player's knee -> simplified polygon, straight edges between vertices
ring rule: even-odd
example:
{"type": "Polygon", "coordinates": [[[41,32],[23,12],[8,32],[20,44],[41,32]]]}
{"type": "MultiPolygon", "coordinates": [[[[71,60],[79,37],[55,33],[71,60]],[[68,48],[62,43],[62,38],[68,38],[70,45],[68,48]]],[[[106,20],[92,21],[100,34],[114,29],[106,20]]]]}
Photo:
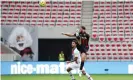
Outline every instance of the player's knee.
{"type": "Polygon", "coordinates": [[[81,60],[83,62],[87,59],[84,57],[82,57],[81,60]]]}
{"type": "Polygon", "coordinates": [[[86,59],[86,54],[84,53],[82,53],[81,58],[82,56],[81,61],[83,61],[83,63],[86,59]]]}
{"type": "Polygon", "coordinates": [[[67,72],[70,72],[71,70],[71,68],[67,68],[67,72]]]}
{"type": "Polygon", "coordinates": [[[83,62],[86,60],[83,58],[80,60],[83,62]]]}
{"type": "Polygon", "coordinates": [[[86,54],[84,52],[80,55],[83,57],[86,57],[86,54]]]}

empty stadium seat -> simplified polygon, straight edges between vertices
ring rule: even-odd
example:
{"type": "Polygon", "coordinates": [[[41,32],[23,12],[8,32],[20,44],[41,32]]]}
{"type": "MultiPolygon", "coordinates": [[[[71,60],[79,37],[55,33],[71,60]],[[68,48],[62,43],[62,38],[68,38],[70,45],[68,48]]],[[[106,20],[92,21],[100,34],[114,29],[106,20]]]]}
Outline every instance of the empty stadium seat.
{"type": "MultiPolygon", "coordinates": [[[[127,61],[132,59],[133,61],[133,13],[132,9],[133,5],[130,1],[110,1],[112,2],[106,1],[94,1],[93,10],[92,23],[92,33],[91,38],[97,42],[90,43],[89,55],[88,59],[91,60],[99,61],[104,60],[113,61],[123,61],[123,60],[127,61]]],[[[2,12],[1,10],[2,15],[1,20],[2,24],[19,24],[23,25],[24,24],[36,26],[36,25],[41,26],[53,26],[51,27],[60,26],[77,26],[81,25],[82,19],[82,1],[75,0],[73,1],[61,1],[57,0],[59,1],[46,1],[47,5],[44,9],[44,6],[43,8],[39,6],[37,1],[32,1],[34,2],[28,1],[26,2],[22,1],[18,2],[19,1],[2,1],[2,12]]]]}
{"type": "MultiPolygon", "coordinates": [[[[93,9],[94,7],[93,17],[92,24],[93,22],[92,31],[92,37],[93,39],[100,38],[97,40],[101,43],[105,44],[106,49],[104,49],[104,46],[99,46],[96,42],[96,44],[94,43],[95,47],[96,45],[96,54],[98,57],[101,53],[99,52],[104,52],[101,54],[106,55],[108,55],[108,57],[99,57],[96,59],[105,59],[107,58],[112,61],[112,60],[119,61],[130,61],[133,57],[132,57],[128,55],[133,55],[133,47],[131,47],[133,43],[133,39],[132,32],[133,34],[132,22],[133,22],[131,18],[132,18],[132,15],[130,15],[130,9],[132,5],[133,7],[132,3],[130,6],[130,1],[122,1],[118,2],[114,1],[110,2],[100,1],[94,1],[93,9]],[[100,14],[99,17],[96,15],[100,14]]],[[[92,43],[91,46],[93,45],[92,43]]]]}
{"type": "Polygon", "coordinates": [[[25,1],[27,2],[21,1],[2,1],[3,5],[2,6],[2,24],[12,24],[12,21],[11,20],[7,20],[6,16],[7,17],[11,19],[15,18],[14,19],[15,24],[26,24],[31,23],[29,24],[34,26],[40,24],[44,24],[46,26],[57,26],[55,25],[60,26],[79,26],[81,24],[80,20],[81,22],[81,13],[82,5],[82,1],[74,0],[76,1],[48,1],[46,2],[47,6],[44,8],[43,6],[43,8],[38,5],[38,1],[25,1]],[[72,20],[68,20],[68,22],[65,22],[61,23],[57,21],[56,23],[56,21],[57,17],[59,20],[59,18],[63,20],[65,19],[69,19],[73,18],[74,22],[75,23],[69,22],[72,20]],[[44,23],[41,23],[41,20],[38,24],[38,22],[34,20],[32,20],[34,18],[38,19],[43,18],[44,23]],[[52,21],[51,23],[47,22],[44,22],[51,18],[56,20],[55,21],[53,25],[52,21]],[[31,19],[31,20],[29,21],[20,19],[22,18],[31,19]],[[36,17],[38,16],[42,15],[41,16],[43,17],[36,17]],[[19,19],[21,20],[16,20],[19,19]],[[80,21],[78,21],[79,19],[80,21]],[[5,15],[6,14],[8,15],[5,15]],[[47,20],[44,20],[45,19],[47,20]],[[7,22],[4,22],[5,21],[7,22]],[[23,21],[25,22],[22,22],[23,21]]]}

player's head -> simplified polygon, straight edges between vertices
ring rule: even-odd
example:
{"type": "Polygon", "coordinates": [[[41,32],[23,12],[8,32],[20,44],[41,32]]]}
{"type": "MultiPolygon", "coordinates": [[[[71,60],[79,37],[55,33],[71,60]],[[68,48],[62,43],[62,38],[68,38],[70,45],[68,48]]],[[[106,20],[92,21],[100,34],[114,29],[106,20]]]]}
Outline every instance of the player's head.
{"type": "Polygon", "coordinates": [[[83,26],[81,26],[80,31],[81,32],[85,33],[86,28],[83,26]]]}
{"type": "Polygon", "coordinates": [[[72,42],[72,46],[74,49],[77,45],[79,43],[75,40],[73,40],[72,42]]]}

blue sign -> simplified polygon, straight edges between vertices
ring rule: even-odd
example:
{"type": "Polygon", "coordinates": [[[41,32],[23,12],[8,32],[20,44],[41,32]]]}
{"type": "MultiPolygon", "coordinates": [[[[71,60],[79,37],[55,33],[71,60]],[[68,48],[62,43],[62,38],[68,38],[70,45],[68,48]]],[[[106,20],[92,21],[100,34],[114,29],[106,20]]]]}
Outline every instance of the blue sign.
{"type": "MultiPolygon", "coordinates": [[[[66,63],[64,62],[1,62],[1,73],[2,75],[7,74],[67,74],[66,67],[66,63]]],[[[86,72],[88,72],[90,74],[108,74],[106,73],[111,74],[133,74],[133,62],[86,62],[85,64],[85,68],[86,72]]],[[[75,74],[77,74],[79,70],[73,70],[72,72],[75,74]]]]}

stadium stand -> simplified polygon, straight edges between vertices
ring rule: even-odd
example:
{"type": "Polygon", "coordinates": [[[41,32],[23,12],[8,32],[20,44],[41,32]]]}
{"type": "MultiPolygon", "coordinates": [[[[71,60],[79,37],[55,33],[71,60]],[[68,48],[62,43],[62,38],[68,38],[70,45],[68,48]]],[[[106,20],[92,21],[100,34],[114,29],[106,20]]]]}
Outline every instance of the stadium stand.
{"type": "Polygon", "coordinates": [[[133,15],[132,17],[133,13],[132,6],[133,8],[133,3],[131,0],[129,1],[94,1],[93,9],[94,7],[93,17],[92,24],[93,22],[92,29],[92,37],[95,41],[96,39],[100,42],[96,43],[91,43],[90,46],[90,52],[91,58],[88,58],[94,60],[96,56],[98,60],[103,60],[103,61],[107,59],[109,60],[118,61],[129,61],[133,60],[133,15]]]}
{"type": "Polygon", "coordinates": [[[82,1],[71,1],[67,0],[69,1],[48,1],[46,2],[47,6],[45,7],[40,7],[38,3],[38,1],[12,1],[2,1],[2,24],[8,24],[6,25],[13,24],[18,24],[23,25],[21,24],[31,25],[36,26],[34,25],[41,26],[79,26],[81,23],[81,17],[82,1]]]}
{"type": "MultiPolygon", "coordinates": [[[[133,61],[133,1],[97,1],[99,0],[92,2],[93,5],[92,9],[93,7],[92,21],[87,21],[89,22],[87,23],[92,23],[92,38],[90,44],[90,50],[88,56],[88,60],[91,61],[133,61]]],[[[85,17],[86,14],[81,11],[90,11],[82,1],[74,0],[76,1],[71,1],[67,0],[69,1],[47,1],[47,7],[39,7],[38,2],[39,1],[25,1],[27,2],[19,1],[21,2],[14,1],[16,2],[8,1],[2,1],[2,16],[1,20],[2,24],[6,25],[13,24],[17,24],[24,25],[22,24],[37,26],[54,26],[52,27],[59,26],[73,26],[86,25],[86,24],[82,22],[87,22],[86,18],[91,17],[91,16],[85,17]]],[[[91,20],[91,18],[87,19],[91,20]]]]}

